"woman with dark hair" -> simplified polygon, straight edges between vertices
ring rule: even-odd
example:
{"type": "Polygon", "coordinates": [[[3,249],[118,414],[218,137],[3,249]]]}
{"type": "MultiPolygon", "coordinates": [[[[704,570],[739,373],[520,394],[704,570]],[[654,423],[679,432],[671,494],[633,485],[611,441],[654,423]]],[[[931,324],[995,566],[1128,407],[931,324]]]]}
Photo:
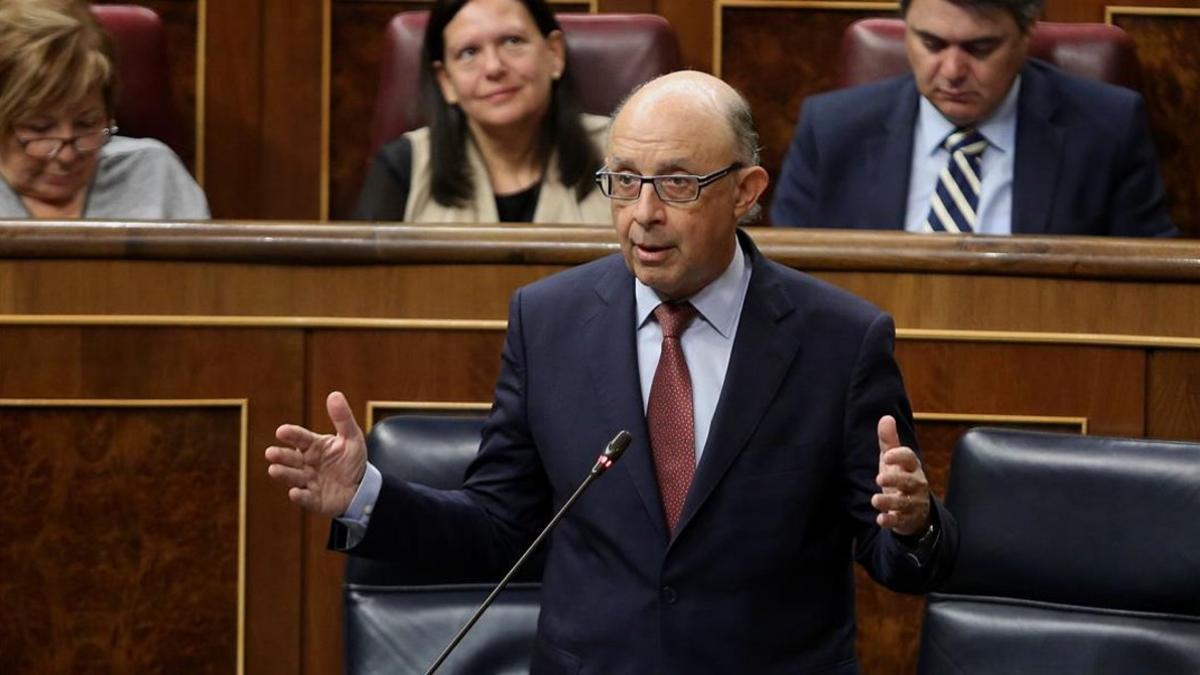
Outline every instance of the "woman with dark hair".
{"type": "Polygon", "coordinates": [[[562,30],[545,0],[439,0],[430,13],[423,44],[423,87],[430,113],[429,126],[409,132],[379,150],[367,175],[356,215],[359,219],[416,222],[521,222],[611,224],[610,205],[595,187],[591,176],[602,163],[601,154],[609,118],[583,114],[574,96],[562,30]]]}

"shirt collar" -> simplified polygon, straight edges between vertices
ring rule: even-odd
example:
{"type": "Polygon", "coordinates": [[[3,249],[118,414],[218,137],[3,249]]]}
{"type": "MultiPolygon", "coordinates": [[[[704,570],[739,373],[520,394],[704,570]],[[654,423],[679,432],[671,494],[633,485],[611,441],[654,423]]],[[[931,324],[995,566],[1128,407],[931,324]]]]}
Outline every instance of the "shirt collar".
{"type": "MultiPolygon", "coordinates": [[[[704,320],[708,323],[724,338],[731,339],[738,313],[748,285],[749,270],[740,242],[735,240],[736,248],[729,265],[719,277],[688,299],[704,320]]],[[[635,294],[638,329],[643,327],[662,300],[654,290],[635,278],[635,294]]]]}
{"type": "MultiPolygon", "coordinates": [[[[1017,114],[1017,103],[1022,77],[1018,74],[1005,97],[993,115],[977,126],[977,130],[989,141],[989,151],[993,149],[1006,153],[1011,152],[1015,145],[1017,114]]],[[[916,149],[926,156],[933,156],[938,152],[942,143],[949,134],[956,130],[956,126],[944,117],[928,99],[922,96],[920,99],[917,125],[918,135],[916,149]]]]}

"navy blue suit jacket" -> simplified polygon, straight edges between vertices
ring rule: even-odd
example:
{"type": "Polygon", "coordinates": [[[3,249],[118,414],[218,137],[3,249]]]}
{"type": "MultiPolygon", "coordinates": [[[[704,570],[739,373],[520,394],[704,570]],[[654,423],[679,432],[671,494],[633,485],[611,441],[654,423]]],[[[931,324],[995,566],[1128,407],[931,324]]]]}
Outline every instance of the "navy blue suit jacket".
{"type": "Polygon", "coordinates": [[[501,373],[480,450],[461,491],[445,492],[386,478],[365,537],[351,553],[385,558],[457,578],[499,577],[585,477],[603,445],[621,428],[634,438],[623,459],[577,502],[549,539],[533,674],[856,672],[852,556],[876,579],[898,591],[924,592],[948,574],[958,544],[953,518],[935,503],[943,534],[934,559],[922,568],[909,558],[889,531],[878,529],[870,502],[878,466],[877,420],[886,413],[897,417],[902,439],[913,445],[912,416],[892,350],[894,329],[890,317],[853,295],[761,257],[747,236],[740,234],[753,271],[717,412],[675,535],[668,537],[649,447],[637,366],[633,278],[620,256],[610,256],[521,288],[512,299],[501,373]]]}
{"type": "MultiPolygon", "coordinates": [[[[1166,199],[1141,97],[1131,90],[1075,77],[1040,61],[1030,60],[1023,69],[1019,95],[1013,188],[1012,233],[1141,236],[1169,236],[1177,233],[1166,211],[1166,199]]],[[[910,74],[898,78],[810,97],[801,105],[800,118],[772,201],[771,218],[774,225],[830,228],[903,229],[906,214],[914,129],[920,95],[910,74]]]]}

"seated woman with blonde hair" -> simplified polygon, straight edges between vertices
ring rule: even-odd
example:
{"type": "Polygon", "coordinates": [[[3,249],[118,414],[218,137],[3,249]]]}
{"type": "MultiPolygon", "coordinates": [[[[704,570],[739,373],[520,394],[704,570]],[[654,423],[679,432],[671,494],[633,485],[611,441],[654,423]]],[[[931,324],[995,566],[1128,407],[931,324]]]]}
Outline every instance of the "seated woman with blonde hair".
{"type": "Polygon", "coordinates": [[[84,0],[3,0],[0,4],[0,218],[201,219],[210,217],[205,195],[172,151],[157,140],[116,137],[115,104],[115,68],[108,39],[84,0]]]}
{"type": "Polygon", "coordinates": [[[573,93],[565,43],[558,21],[545,0],[439,0],[430,12],[422,52],[422,81],[431,120],[429,126],[410,132],[383,147],[375,157],[364,186],[356,215],[358,219],[437,223],[526,222],[611,225],[610,205],[594,185],[593,174],[599,167],[609,118],[583,114],[573,93]]]}

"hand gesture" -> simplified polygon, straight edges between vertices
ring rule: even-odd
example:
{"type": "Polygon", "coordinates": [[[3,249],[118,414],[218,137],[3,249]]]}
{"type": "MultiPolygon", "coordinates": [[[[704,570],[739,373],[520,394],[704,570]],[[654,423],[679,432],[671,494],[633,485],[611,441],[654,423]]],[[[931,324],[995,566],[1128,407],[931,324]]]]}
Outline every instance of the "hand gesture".
{"type": "Polygon", "coordinates": [[[870,503],[881,513],[877,516],[877,523],[881,527],[893,530],[897,534],[906,536],[922,534],[930,523],[930,490],[919,459],[913,450],[900,444],[895,419],[889,415],[880,419],[877,430],[880,450],[879,471],[876,481],[883,491],[873,496],[870,503]]]}
{"type": "Polygon", "coordinates": [[[366,448],[363,434],[344,395],[336,391],[329,394],[326,403],[328,413],[337,434],[317,434],[300,426],[285,424],[276,429],[276,437],[282,445],[268,447],[265,452],[269,476],[289,486],[288,498],[306,509],[334,518],[345,513],[358,489],[366,469],[366,448]]]}

